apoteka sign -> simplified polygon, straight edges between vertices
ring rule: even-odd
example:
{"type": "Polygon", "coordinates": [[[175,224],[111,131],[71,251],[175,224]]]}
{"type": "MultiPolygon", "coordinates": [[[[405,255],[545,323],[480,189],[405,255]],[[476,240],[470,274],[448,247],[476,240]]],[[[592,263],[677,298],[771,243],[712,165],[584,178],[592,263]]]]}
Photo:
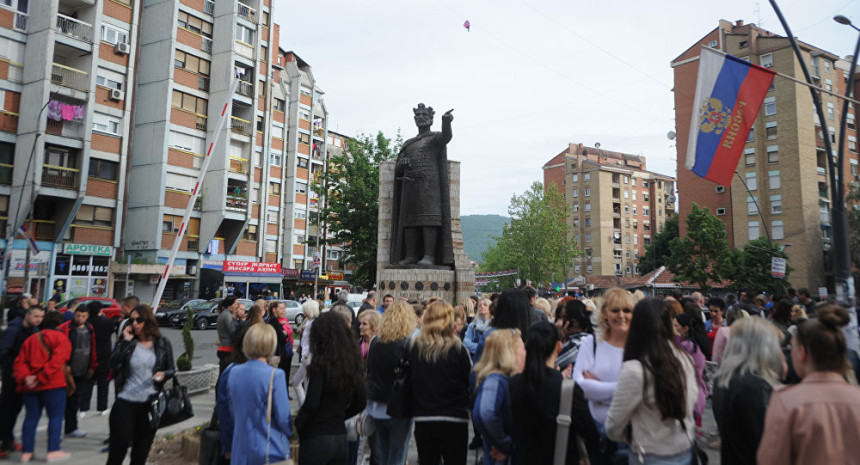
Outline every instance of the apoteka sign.
{"type": "Polygon", "coordinates": [[[64,243],[63,253],[71,255],[80,255],[103,256],[112,256],[112,247],[110,246],[83,244],[69,243],[64,243]]]}

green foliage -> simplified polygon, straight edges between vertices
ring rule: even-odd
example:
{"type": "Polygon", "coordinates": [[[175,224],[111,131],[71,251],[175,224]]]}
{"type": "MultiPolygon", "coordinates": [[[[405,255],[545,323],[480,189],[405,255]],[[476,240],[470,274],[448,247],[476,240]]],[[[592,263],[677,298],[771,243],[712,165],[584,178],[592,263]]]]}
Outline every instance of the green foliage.
{"type": "Polygon", "coordinates": [[[655,235],[650,245],[645,248],[645,253],[639,261],[639,272],[643,275],[648,273],[665,265],[665,261],[670,253],[670,244],[672,240],[679,237],[679,216],[675,215],[667,219],[664,224],[663,229],[655,235]]]}
{"type": "Polygon", "coordinates": [[[851,189],[846,197],[846,213],[848,221],[848,228],[852,267],[855,281],[855,285],[860,282],[860,183],[852,183],[851,189]]]}
{"type": "MultiPolygon", "coordinates": [[[[553,183],[545,190],[541,183],[535,181],[530,189],[521,195],[514,195],[508,208],[508,212],[511,217],[510,223],[504,225],[501,236],[494,236],[495,245],[489,245],[483,255],[480,271],[496,271],[512,269],[518,269],[522,280],[530,280],[536,283],[549,283],[552,279],[561,280],[568,276],[574,259],[582,253],[568,233],[568,215],[563,198],[553,183]]],[[[494,287],[503,288],[512,284],[516,277],[505,277],[494,287]]]]}
{"type": "Polygon", "coordinates": [[[757,293],[763,291],[773,294],[778,293],[783,293],[790,284],[787,280],[793,268],[786,266],[786,279],[779,282],[771,276],[772,257],[788,258],[781,245],[764,236],[759,238],[748,242],[742,249],[735,249],[730,252],[727,268],[729,272],[728,277],[734,282],[728,287],[738,290],[744,288],[755,290],[757,293]]]}
{"type": "Polygon", "coordinates": [[[176,359],[176,366],[178,371],[187,371],[191,370],[194,351],[194,341],[191,334],[191,330],[194,324],[193,312],[189,306],[186,311],[187,318],[183,326],[182,331],[183,340],[185,352],[176,359]]]}
{"type": "Polygon", "coordinates": [[[461,217],[461,222],[463,234],[464,250],[471,260],[480,261],[483,252],[491,245],[495,243],[492,237],[500,235],[505,224],[510,222],[510,218],[498,215],[466,215],[461,217]]]}
{"type": "Polygon", "coordinates": [[[375,283],[376,276],[379,188],[379,167],[382,162],[394,158],[399,151],[402,141],[398,133],[393,143],[380,132],[374,137],[363,135],[348,140],[343,152],[329,158],[326,171],[319,171],[312,182],[312,189],[327,198],[321,211],[322,217],[326,219],[331,238],[327,239],[320,237],[320,244],[339,245],[344,253],[343,263],[354,266],[353,283],[369,288],[375,283]]]}
{"type": "Polygon", "coordinates": [[[687,234],[685,238],[676,237],[669,242],[670,255],[664,258],[666,266],[675,276],[674,281],[684,281],[698,284],[701,289],[706,292],[710,289],[709,282],[721,283],[731,272],[730,260],[731,254],[726,236],[725,225],[720,219],[710,213],[708,209],[693,203],[691,212],[687,217],[687,234]]]}

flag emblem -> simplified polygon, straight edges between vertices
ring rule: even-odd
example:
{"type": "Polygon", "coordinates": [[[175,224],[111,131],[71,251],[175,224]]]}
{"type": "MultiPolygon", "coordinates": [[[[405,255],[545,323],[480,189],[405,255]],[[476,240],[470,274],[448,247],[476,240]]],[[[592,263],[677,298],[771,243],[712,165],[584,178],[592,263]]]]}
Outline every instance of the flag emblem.
{"type": "Polygon", "coordinates": [[[725,107],[719,99],[715,98],[710,98],[705,101],[702,106],[702,113],[699,126],[702,132],[720,134],[724,131],[727,126],[730,119],[731,112],[731,108],[725,107]]]}

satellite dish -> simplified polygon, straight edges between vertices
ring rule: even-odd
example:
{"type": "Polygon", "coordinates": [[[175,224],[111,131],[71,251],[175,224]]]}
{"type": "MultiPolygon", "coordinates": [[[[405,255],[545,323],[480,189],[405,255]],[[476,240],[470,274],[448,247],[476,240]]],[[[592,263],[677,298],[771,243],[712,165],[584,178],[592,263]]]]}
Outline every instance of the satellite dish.
{"type": "Polygon", "coordinates": [[[669,195],[667,198],[667,203],[674,203],[676,201],[676,197],[673,195],[669,195]]]}
{"type": "Polygon", "coordinates": [[[676,135],[675,131],[669,131],[667,134],[667,138],[670,140],[675,140],[676,136],[676,135]]]}
{"type": "Polygon", "coordinates": [[[602,145],[598,142],[595,143],[595,148],[598,148],[598,150],[601,146],[602,145]]]}

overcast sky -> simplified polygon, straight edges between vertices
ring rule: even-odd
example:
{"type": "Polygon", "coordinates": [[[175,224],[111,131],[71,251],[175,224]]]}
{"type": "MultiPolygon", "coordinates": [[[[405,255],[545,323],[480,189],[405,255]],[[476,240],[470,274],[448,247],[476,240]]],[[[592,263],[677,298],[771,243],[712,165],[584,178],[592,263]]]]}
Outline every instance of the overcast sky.
{"type": "MultiPolygon", "coordinates": [[[[592,146],[598,141],[604,149],[647,156],[647,169],[675,176],[675,148],[665,135],[674,128],[671,61],[716,26],[719,19],[757,24],[779,35],[785,34],[769,3],[738,0],[697,1],[465,0],[329,0],[294,2],[274,1],[274,20],[281,25],[281,48],[294,51],[312,66],[330,113],[330,128],[347,135],[384,133],[391,137],[400,129],[404,139],[416,134],[411,109],[420,101],[437,110],[433,130],[439,130],[441,113],[454,108],[453,137],[448,149],[448,159],[461,161],[461,214],[506,214],[511,195],[525,191],[533,181],[542,181],[542,165],[573,142],[592,146]],[[462,26],[467,19],[471,25],[471,33],[462,26]]],[[[780,6],[796,37],[843,57],[853,52],[857,32],[830,19],[842,13],[860,25],[860,0],[780,0],[780,6]]]]}

